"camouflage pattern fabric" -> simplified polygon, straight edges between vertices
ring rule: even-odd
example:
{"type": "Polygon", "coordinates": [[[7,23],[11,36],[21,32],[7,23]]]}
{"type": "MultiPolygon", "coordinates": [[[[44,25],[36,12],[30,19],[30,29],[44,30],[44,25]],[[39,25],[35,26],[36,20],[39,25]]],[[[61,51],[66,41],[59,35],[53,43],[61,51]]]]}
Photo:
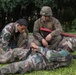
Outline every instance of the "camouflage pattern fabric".
{"type": "Polygon", "coordinates": [[[33,33],[35,40],[34,38],[34,43],[35,43],[40,46],[41,44],[42,39],[44,38],[45,40],[44,36],[45,36],[40,29],[42,26],[42,28],[46,28],[54,31],[50,33],[52,35],[52,39],[50,41],[49,46],[50,44],[49,49],[55,49],[58,44],[61,40],[62,39],[60,33],[61,35],[62,29],[62,27],[59,21],[57,21],[59,20],[53,17],[51,17],[51,18],[48,22],[44,22],[42,18],[39,18],[39,19],[35,21],[34,26],[33,33]]]}
{"type": "Polygon", "coordinates": [[[19,24],[16,23],[10,23],[6,25],[2,31],[0,37],[0,48],[3,48],[4,51],[8,51],[11,47],[11,45],[14,49],[16,45],[16,47],[21,47],[21,46],[25,45],[28,40],[28,30],[26,30],[26,32],[22,34],[18,33],[17,29],[17,25],[19,24]]]}
{"type": "Polygon", "coordinates": [[[76,50],[76,38],[74,37],[64,37],[63,35],[63,38],[59,45],[58,44],[58,48],[61,48],[72,52],[76,50]],[[63,42],[64,44],[66,41],[67,44],[63,46],[63,42]]]}
{"type": "Polygon", "coordinates": [[[26,55],[29,49],[16,48],[7,52],[3,52],[5,53],[0,54],[0,63],[4,63],[16,61],[22,60],[26,55]]]}
{"type": "Polygon", "coordinates": [[[52,16],[52,12],[51,7],[45,6],[43,6],[40,12],[40,15],[48,16],[52,16]]]}
{"type": "Polygon", "coordinates": [[[58,52],[54,50],[49,50],[46,48],[39,47],[38,50],[40,53],[38,53],[30,57],[26,60],[18,62],[12,63],[8,65],[1,68],[0,69],[0,70],[2,74],[6,73],[4,74],[15,73],[23,73],[30,72],[34,70],[40,70],[43,69],[41,70],[45,69],[49,69],[47,68],[50,67],[50,69],[53,69],[53,66],[55,68],[63,66],[65,66],[69,65],[69,64],[71,61],[71,56],[69,52],[65,50],[58,51],[58,52]],[[44,57],[48,60],[47,62],[46,62],[43,56],[46,56],[44,57]],[[47,63],[48,62],[49,66],[47,64],[47,63]]]}

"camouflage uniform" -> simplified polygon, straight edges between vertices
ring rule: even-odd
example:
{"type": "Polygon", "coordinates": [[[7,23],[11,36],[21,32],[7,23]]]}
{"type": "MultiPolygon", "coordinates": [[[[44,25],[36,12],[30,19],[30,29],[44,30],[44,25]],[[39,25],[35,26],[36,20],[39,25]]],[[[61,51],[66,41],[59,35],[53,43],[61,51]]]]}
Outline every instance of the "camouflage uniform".
{"type": "Polygon", "coordinates": [[[49,43],[49,47],[48,47],[49,49],[55,49],[56,47],[59,43],[61,41],[61,35],[60,35],[62,31],[62,27],[59,21],[58,21],[59,20],[53,17],[52,17],[52,13],[49,7],[47,7],[48,9],[46,9],[46,7],[44,7],[44,11],[42,11],[43,8],[42,8],[40,13],[41,15],[45,14],[45,16],[51,16],[50,19],[48,22],[45,22],[43,21],[42,17],[35,21],[34,25],[33,34],[35,39],[34,39],[34,43],[40,46],[42,45],[42,42],[41,42],[43,38],[45,39],[45,36],[40,29],[42,27],[42,28],[46,28],[51,30],[53,30],[50,34],[52,35],[52,37],[51,40],[48,42],[49,43]],[[45,13],[44,12],[45,11],[45,13]],[[46,11],[45,10],[46,10],[46,11]]]}
{"type": "Polygon", "coordinates": [[[28,30],[25,31],[27,32],[20,34],[19,32],[18,34],[17,27],[18,23],[10,23],[6,25],[2,31],[0,37],[0,48],[3,48],[4,51],[8,51],[10,47],[11,48],[20,47],[24,45],[25,45],[26,41],[27,43],[28,37],[28,30]]]}
{"type": "Polygon", "coordinates": [[[26,60],[18,62],[12,63],[8,65],[1,68],[0,69],[0,70],[2,74],[6,73],[4,74],[11,73],[24,73],[29,72],[35,70],[48,69],[46,70],[54,69],[58,67],[65,66],[69,65],[69,64],[71,60],[71,56],[69,52],[65,50],[58,51],[58,52],[54,50],[49,50],[46,48],[39,47],[38,50],[39,52],[36,54],[30,57],[26,60]],[[46,60],[44,59],[46,58],[46,60]],[[44,57],[45,55],[45,58],[44,57]]]}
{"type": "Polygon", "coordinates": [[[63,36],[63,38],[61,42],[59,43],[58,48],[59,50],[59,48],[67,50],[72,52],[76,50],[76,37],[67,37],[63,36]],[[67,44],[63,46],[63,42],[64,43],[67,42],[67,44]]]}
{"type": "MultiPolygon", "coordinates": [[[[21,60],[24,58],[25,58],[26,55],[28,51],[29,50],[31,49],[24,49],[20,48],[16,48],[10,51],[6,52],[4,52],[1,48],[0,51],[2,51],[3,53],[4,54],[0,54],[0,63],[5,63],[9,62],[16,61],[16,59],[21,60]]],[[[76,50],[76,38],[72,37],[63,37],[63,39],[58,46],[57,50],[61,50],[62,49],[67,50],[72,52],[76,50]],[[65,42],[67,41],[67,44],[63,46],[62,44],[65,42]]],[[[30,54],[30,56],[31,56],[31,55],[30,54]]]]}
{"type": "Polygon", "coordinates": [[[2,54],[0,54],[0,63],[4,63],[16,61],[23,60],[23,57],[24,59],[29,49],[16,48],[14,48],[14,49],[7,52],[5,52],[2,54]]]}

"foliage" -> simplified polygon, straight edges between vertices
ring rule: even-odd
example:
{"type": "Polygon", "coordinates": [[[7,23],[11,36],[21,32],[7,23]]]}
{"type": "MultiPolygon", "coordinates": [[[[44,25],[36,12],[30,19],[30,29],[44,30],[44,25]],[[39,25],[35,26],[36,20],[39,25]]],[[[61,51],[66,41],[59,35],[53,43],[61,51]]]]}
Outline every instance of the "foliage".
{"type": "Polygon", "coordinates": [[[73,31],[76,30],[76,18],[72,21],[72,25],[73,31]]]}
{"type": "Polygon", "coordinates": [[[6,12],[12,12],[14,8],[18,5],[22,5],[21,6],[25,4],[25,5],[28,4],[28,0],[0,0],[0,5],[2,9],[6,12]]]}
{"type": "Polygon", "coordinates": [[[55,5],[55,0],[34,0],[35,6],[41,8],[43,6],[55,6],[56,4],[55,5]]]}
{"type": "MultiPolygon", "coordinates": [[[[3,23],[4,25],[5,21],[4,18],[6,17],[6,14],[8,18],[13,17],[13,19],[14,21],[18,19],[19,18],[23,17],[24,16],[25,17],[26,15],[28,20],[29,17],[32,17],[30,21],[31,21],[34,16],[37,17],[33,20],[35,21],[38,17],[40,17],[39,13],[42,6],[50,6],[52,8],[53,14],[54,17],[58,18],[62,25],[63,23],[64,25],[65,29],[67,32],[69,28],[70,31],[73,27],[74,23],[72,22],[76,17],[76,7],[75,9],[76,5],[76,0],[0,0],[0,13],[2,9],[2,17],[3,19],[1,20],[4,20],[3,23]]],[[[7,22],[11,21],[7,19],[8,21],[7,22]]]]}
{"type": "Polygon", "coordinates": [[[72,22],[72,24],[76,26],[76,20],[75,18],[72,22]]]}
{"type": "Polygon", "coordinates": [[[25,7],[31,3],[34,3],[36,7],[40,8],[45,5],[51,6],[55,6],[56,4],[55,5],[55,0],[29,0],[31,1],[25,0],[0,0],[0,5],[2,9],[6,12],[10,11],[8,12],[10,12],[18,5],[22,6],[22,8],[27,8],[25,7]]]}

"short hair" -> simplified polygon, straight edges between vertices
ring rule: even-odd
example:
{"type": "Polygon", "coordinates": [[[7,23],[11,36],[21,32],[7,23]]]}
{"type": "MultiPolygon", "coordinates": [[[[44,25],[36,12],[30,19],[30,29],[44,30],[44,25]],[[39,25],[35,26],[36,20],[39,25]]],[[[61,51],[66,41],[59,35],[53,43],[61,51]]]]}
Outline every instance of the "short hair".
{"type": "Polygon", "coordinates": [[[21,26],[28,26],[28,24],[26,20],[27,19],[20,19],[15,22],[17,23],[21,26]]]}

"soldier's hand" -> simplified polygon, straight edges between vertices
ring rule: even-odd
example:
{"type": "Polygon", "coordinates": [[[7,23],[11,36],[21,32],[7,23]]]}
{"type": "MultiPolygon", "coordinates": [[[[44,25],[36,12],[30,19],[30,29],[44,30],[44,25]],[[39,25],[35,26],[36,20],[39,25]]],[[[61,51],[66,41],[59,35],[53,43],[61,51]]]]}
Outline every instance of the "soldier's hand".
{"type": "Polygon", "coordinates": [[[52,37],[51,34],[48,34],[45,39],[47,40],[45,41],[50,41],[52,37]]]}
{"type": "Polygon", "coordinates": [[[38,49],[38,47],[35,43],[31,43],[31,47],[37,49],[38,49]]]}
{"type": "Polygon", "coordinates": [[[37,52],[39,47],[34,43],[31,43],[31,47],[33,51],[37,52]]]}
{"type": "Polygon", "coordinates": [[[47,47],[48,46],[48,42],[44,39],[42,39],[42,42],[43,46],[47,47]]]}
{"type": "Polygon", "coordinates": [[[62,43],[62,47],[63,46],[67,45],[67,41],[66,41],[62,43]]]}

